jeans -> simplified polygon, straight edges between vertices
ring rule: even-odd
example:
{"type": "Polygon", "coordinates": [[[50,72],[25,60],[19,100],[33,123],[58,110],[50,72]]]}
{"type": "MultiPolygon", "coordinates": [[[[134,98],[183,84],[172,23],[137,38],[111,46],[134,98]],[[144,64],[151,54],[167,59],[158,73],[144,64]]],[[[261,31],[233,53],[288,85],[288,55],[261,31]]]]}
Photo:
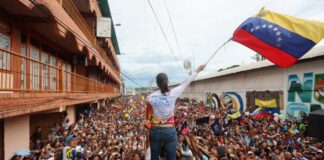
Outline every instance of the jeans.
{"type": "Polygon", "coordinates": [[[153,126],[150,130],[150,140],[151,156],[151,160],[159,160],[159,158],[162,146],[163,146],[163,150],[166,154],[166,159],[169,160],[176,160],[176,149],[177,137],[177,133],[175,127],[157,127],[153,126]]]}

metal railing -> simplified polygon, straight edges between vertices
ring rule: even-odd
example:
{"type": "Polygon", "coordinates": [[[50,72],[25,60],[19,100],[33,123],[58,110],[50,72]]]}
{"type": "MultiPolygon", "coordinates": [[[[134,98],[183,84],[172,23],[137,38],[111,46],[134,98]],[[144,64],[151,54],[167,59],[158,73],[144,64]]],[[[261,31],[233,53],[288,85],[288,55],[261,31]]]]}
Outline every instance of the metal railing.
{"type": "Polygon", "coordinates": [[[91,29],[82,17],[80,13],[74,4],[72,0],[63,0],[62,3],[62,7],[71,18],[78,26],[85,35],[89,40],[90,42],[95,48],[99,53],[101,57],[102,58],[104,59],[113,71],[117,77],[119,74],[118,67],[112,64],[111,62],[114,59],[110,60],[109,58],[104,50],[100,45],[97,40],[94,34],[91,30],[91,29]]]}
{"type": "Polygon", "coordinates": [[[0,49],[0,93],[28,92],[71,93],[119,93],[119,87],[109,84],[98,81],[98,80],[89,78],[72,72],[70,67],[68,67],[68,64],[64,64],[60,62],[55,58],[55,63],[50,64],[50,58],[47,54],[47,61],[44,55],[39,54],[39,57],[44,58],[40,60],[32,58],[13,52],[0,49]]]}

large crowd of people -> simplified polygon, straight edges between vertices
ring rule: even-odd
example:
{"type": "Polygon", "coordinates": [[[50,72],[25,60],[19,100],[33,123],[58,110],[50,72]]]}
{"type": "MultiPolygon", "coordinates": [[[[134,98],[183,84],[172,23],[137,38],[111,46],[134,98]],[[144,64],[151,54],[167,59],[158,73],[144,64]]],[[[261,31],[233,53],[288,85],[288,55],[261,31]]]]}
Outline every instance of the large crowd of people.
{"type": "MultiPolygon", "coordinates": [[[[273,159],[296,159],[300,160],[313,159],[324,159],[324,143],[312,138],[306,136],[307,128],[307,116],[297,121],[284,119],[274,120],[273,116],[254,118],[248,114],[244,116],[244,123],[237,120],[228,118],[228,108],[208,108],[202,102],[198,103],[193,100],[181,100],[177,105],[175,116],[175,122],[178,135],[177,150],[177,159],[186,160],[203,160],[208,159],[212,160],[223,159],[260,159],[264,160],[273,159]],[[199,119],[205,119],[209,119],[201,123],[197,123],[199,119]]],[[[38,127],[31,137],[31,152],[29,156],[13,156],[12,159],[62,159],[66,160],[71,159],[120,160],[135,160],[150,159],[150,151],[147,137],[148,130],[145,126],[145,108],[146,102],[140,97],[121,97],[113,100],[108,103],[106,107],[95,107],[81,114],[79,120],[75,123],[69,126],[69,120],[66,116],[62,118],[61,122],[55,122],[49,135],[43,135],[42,128],[38,127]]],[[[161,159],[165,159],[162,147],[161,159]]]]}

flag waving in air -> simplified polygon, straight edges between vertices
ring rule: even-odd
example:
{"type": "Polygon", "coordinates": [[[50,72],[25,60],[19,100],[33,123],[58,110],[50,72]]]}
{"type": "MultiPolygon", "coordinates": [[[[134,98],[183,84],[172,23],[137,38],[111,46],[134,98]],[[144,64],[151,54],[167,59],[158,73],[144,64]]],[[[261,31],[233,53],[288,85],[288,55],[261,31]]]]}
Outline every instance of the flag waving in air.
{"type": "Polygon", "coordinates": [[[239,26],[236,30],[233,35],[233,40],[244,45],[260,54],[272,62],[281,67],[288,67],[292,65],[307,52],[324,38],[324,23],[302,19],[280,14],[263,9],[256,16],[248,19],[239,26]]]}

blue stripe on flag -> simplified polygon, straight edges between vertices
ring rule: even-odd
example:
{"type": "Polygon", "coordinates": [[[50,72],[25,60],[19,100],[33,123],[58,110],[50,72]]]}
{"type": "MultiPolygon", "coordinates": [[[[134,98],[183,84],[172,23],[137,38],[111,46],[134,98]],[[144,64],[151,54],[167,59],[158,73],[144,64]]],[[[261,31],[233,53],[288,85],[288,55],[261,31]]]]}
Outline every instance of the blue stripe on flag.
{"type": "Polygon", "coordinates": [[[280,26],[262,19],[257,17],[252,17],[247,20],[242,24],[239,27],[244,30],[248,32],[256,37],[261,40],[272,46],[284,51],[285,52],[298,59],[302,56],[313,47],[316,43],[304,37],[293,32],[291,32],[284,28],[280,26]]]}

